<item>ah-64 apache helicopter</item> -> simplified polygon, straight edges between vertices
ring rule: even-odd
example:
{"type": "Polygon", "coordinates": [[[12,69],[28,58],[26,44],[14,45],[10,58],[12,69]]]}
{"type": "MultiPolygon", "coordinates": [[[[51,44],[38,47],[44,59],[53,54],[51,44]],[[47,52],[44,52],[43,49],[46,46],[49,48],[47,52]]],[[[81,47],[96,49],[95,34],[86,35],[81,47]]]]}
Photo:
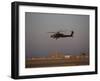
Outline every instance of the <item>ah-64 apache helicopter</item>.
{"type": "Polygon", "coordinates": [[[73,37],[74,31],[72,29],[71,34],[68,35],[68,34],[61,33],[65,31],[63,31],[51,32],[47,32],[50,33],[55,33],[49,37],[52,37],[50,38],[56,39],[56,40],[60,38],[73,37]]]}

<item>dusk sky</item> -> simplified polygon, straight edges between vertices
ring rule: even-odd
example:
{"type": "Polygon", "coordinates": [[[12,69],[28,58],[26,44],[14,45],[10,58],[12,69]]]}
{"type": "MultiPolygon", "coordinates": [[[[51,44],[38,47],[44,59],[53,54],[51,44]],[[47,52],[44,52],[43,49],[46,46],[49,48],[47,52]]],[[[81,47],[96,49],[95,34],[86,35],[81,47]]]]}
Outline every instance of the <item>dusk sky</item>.
{"type": "Polygon", "coordinates": [[[67,55],[67,54],[76,55],[82,53],[89,53],[89,16],[87,15],[79,15],[63,14],[54,14],[40,13],[26,12],[25,15],[25,49],[26,57],[31,57],[42,56],[46,56],[55,52],[59,52],[64,54],[67,55]],[[66,34],[70,34],[73,29],[74,33],[73,39],[72,37],[66,38],[60,38],[57,40],[50,38],[50,35],[54,34],[52,33],[47,33],[50,32],[55,32],[59,31],[60,30],[67,31],[63,33],[66,34]]]}

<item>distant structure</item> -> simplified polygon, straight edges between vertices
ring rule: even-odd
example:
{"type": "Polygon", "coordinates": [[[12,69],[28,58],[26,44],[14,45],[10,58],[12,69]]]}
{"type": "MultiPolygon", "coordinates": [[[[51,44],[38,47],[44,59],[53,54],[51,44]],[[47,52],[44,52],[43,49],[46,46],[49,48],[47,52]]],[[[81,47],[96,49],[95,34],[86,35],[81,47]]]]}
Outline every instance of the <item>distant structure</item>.
{"type": "Polygon", "coordinates": [[[65,59],[63,58],[68,59],[79,59],[77,58],[83,59],[81,58],[85,59],[83,58],[89,58],[89,55],[85,53],[82,53],[78,55],[71,55],[69,54],[65,55],[64,53],[58,52],[52,52],[54,53],[50,53],[48,56],[40,57],[35,57],[31,58],[32,60],[37,59],[65,59]]]}
{"type": "Polygon", "coordinates": [[[51,54],[50,53],[48,57],[55,58],[64,58],[66,56],[62,53],[58,52],[55,52],[51,54]]]}

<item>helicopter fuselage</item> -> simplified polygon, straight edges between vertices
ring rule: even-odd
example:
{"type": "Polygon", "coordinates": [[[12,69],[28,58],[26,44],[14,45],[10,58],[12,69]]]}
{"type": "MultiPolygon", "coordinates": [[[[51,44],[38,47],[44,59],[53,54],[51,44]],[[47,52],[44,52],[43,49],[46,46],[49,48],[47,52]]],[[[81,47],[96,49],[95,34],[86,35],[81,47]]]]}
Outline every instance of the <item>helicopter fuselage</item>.
{"type": "Polygon", "coordinates": [[[51,38],[53,38],[57,40],[59,38],[72,37],[73,37],[73,32],[74,34],[73,30],[70,35],[66,35],[62,33],[58,32],[52,35],[51,34],[51,38]]]}

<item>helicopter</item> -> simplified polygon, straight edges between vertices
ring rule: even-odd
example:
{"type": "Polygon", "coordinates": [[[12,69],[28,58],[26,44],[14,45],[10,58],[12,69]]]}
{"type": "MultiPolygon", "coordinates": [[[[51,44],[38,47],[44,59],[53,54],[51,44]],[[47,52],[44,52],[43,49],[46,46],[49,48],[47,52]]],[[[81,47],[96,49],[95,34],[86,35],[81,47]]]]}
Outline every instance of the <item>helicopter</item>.
{"type": "Polygon", "coordinates": [[[50,33],[55,33],[49,37],[52,37],[50,38],[56,39],[56,40],[60,38],[73,37],[74,31],[72,29],[71,34],[67,35],[61,32],[63,32],[63,31],[51,32],[47,32],[50,33]]]}

